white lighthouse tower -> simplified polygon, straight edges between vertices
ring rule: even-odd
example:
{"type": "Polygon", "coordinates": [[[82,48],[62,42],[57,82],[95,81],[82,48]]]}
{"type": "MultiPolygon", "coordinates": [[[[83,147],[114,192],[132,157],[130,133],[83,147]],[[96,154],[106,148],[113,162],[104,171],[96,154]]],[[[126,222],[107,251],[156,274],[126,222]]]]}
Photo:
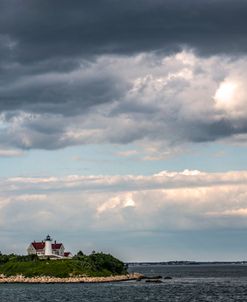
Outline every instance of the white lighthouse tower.
{"type": "Polygon", "coordinates": [[[45,240],[45,256],[51,256],[52,254],[52,240],[50,236],[48,234],[45,240]]]}

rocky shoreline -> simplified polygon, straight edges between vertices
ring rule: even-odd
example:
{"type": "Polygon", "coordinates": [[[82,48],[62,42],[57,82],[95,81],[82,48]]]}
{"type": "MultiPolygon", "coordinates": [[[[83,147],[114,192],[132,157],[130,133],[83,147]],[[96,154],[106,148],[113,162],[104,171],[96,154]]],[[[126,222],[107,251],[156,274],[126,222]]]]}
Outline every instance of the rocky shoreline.
{"type": "Polygon", "coordinates": [[[136,273],[130,273],[132,274],[114,276],[104,277],[87,277],[83,276],[63,278],[51,277],[46,276],[30,277],[26,277],[22,275],[12,276],[7,277],[3,275],[0,275],[0,284],[3,283],[19,283],[38,284],[42,284],[63,283],[97,283],[116,282],[138,280],[142,279],[144,277],[142,274],[136,273]]]}

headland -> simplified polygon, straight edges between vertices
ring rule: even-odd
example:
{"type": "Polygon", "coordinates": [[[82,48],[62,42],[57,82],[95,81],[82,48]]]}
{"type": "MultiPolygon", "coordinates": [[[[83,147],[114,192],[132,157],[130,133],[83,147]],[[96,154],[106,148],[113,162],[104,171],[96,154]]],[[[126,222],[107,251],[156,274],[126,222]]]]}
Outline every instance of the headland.
{"type": "Polygon", "coordinates": [[[52,258],[42,259],[35,255],[20,256],[15,254],[7,255],[0,255],[0,283],[86,283],[109,282],[115,282],[141,279],[143,275],[134,273],[129,274],[126,266],[123,262],[109,254],[99,253],[94,252],[90,255],[86,255],[81,252],[79,252],[70,259],[56,259],[52,258]]]}

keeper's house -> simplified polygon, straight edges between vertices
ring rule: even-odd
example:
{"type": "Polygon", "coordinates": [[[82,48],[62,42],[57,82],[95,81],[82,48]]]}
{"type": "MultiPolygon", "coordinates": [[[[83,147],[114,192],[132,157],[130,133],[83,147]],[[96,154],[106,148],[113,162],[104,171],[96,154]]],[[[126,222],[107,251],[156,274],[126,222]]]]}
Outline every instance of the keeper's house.
{"type": "Polygon", "coordinates": [[[41,258],[48,258],[46,257],[53,258],[69,258],[73,255],[69,252],[65,252],[65,249],[63,244],[61,243],[57,243],[55,239],[54,243],[49,235],[47,235],[46,239],[40,242],[35,241],[30,244],[27,249],[28,255],[35,254],[39,256],[41,258]]]}

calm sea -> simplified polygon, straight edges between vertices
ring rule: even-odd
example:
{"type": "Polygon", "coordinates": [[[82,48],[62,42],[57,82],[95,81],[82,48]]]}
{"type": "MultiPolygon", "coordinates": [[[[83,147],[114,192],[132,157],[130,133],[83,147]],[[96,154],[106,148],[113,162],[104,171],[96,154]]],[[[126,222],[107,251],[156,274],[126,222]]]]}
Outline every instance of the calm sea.
{"type": "Polygon", "coordinates": [[[47,284],[39,285],[17,284],[0,284],[0,302],[9,301],[30,301],[34,302],[45,301],[50,301],[54,302],[59,301],[91,301],[95,302],[106,301],[122,301],[126,302],[133,301],[211,301],[247,301],[247,265],[206,265],[184,266],[162,266],[150,265],[148,266],[140,266],[130,267],[129,270],[143,273],[149,276],[160,275],[173,277],[173,280],[164,280],[160,284],[140,282],[127,282],[107,284],[47,284]]]}

